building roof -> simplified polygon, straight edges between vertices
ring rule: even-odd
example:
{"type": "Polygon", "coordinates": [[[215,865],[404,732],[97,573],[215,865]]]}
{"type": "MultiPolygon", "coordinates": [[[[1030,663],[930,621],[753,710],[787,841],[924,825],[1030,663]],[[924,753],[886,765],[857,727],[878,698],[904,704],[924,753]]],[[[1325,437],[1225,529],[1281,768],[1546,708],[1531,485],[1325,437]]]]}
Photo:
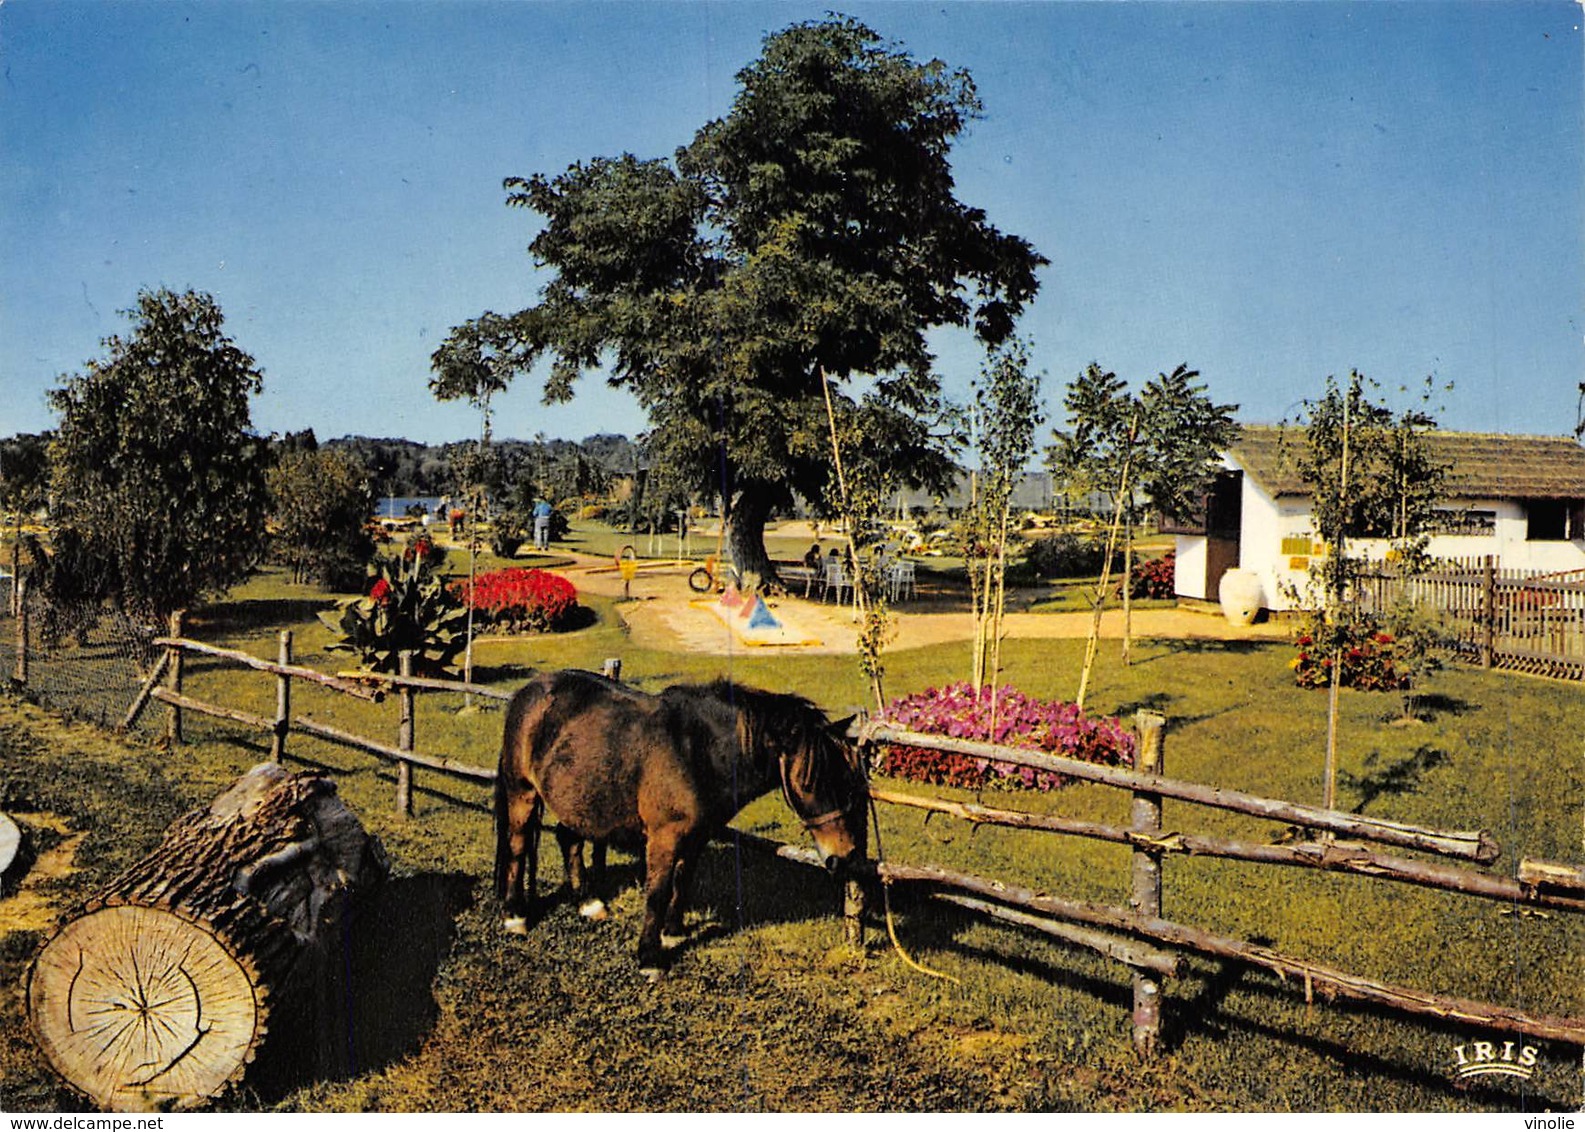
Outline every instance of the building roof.
{"type": "MultiPolygon", "coordinates": [[[[1432,458],[1447,467],[1444,495],[1449,498],[1472,499],[1585,499],[1585,447],[1571,437],[1433,431],[1424,435],[1432,458]]],[[[1271,496],[1308,494],[1309,488],[1294,467],[1305,436],[1302,426],[1246,425],[1228,455],[1271,496]]]]}

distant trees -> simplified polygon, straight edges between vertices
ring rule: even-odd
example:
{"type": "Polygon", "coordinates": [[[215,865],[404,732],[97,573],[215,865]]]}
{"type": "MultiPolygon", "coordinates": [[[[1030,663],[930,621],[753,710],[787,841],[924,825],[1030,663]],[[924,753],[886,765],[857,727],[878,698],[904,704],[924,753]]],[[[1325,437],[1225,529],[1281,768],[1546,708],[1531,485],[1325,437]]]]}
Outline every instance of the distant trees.
{"type": "Polygon", "coordinates": [[[11,512],[14,522],[11,544],[10,564],[13,577],[19,573],[22,527],[29,514],[43,506],[47,497],[49,475],[48,458],[49,434],[18,434],[0,440],[0,511],[11,512]]]}
{"type": "MultiPolygon", "coordinates": [[[[632,389],[651,416],[654,460],[726,504],[733,558],[746,573],[773,574],[762,537],[766,518],[799,495],[832,508],[836,496],[824,393],[831,382],[836,416],[869,418],[859,429],[889,443],[885,456],[914,483],[941,486],[950,478],[950,442],[940,427],[944,407],[928,334],[943,325],[969,328],[988,346],[1002,342],[1038,286],[1034,271],[1045,262],[1023,238],[1003,234],[954,196],[949,150],[980,106],[971,77],[935,61],[920,63],[856,21],[834,16],[767,36],[761,57],[738,74],[739,91],[727,116],[704,125],[672,161],[599,156],[559,174],[507,179],[508,202],[545,218],[530,251],[552,274],[536,305],[511,317],[511,338],[495,342],[524,371],[542,355],[551,358],[546,397],[567,399],[580,373],[609,364],[611,382],[632,389]]],[[[475,331],[466,324],[453,333],[465,340],[475,331]]]]}
{"type": "Polygon", "coordinates": [[[248,399],[261,388],[262,378],[253,360],[223,332],[223,313],[209,294],[161,290],[139,292],[129,335],[105,339],[105,354],[49,394],[61,421],[50,450],[56,549],[78,558],[83,578],[138,616],[155,619],[243,579],[262,550],[267,502],[264,443],[252,431],[248,399]]]}

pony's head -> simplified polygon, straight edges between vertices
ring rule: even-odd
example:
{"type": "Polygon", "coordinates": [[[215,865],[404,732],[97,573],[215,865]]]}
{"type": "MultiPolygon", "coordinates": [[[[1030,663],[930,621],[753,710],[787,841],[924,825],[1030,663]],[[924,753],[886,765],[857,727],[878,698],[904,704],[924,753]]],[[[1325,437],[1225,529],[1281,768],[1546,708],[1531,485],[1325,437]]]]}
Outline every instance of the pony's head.
{"type": "Polygon", "coordinates": [[[867,855],[868,783],[857,748],[846,736],[852,718],[831,723],[819,710],[803,701],[801,712],[781,729],[778,753],[783,796],[811,834],[828,870],[835,873],[867,855]]]}

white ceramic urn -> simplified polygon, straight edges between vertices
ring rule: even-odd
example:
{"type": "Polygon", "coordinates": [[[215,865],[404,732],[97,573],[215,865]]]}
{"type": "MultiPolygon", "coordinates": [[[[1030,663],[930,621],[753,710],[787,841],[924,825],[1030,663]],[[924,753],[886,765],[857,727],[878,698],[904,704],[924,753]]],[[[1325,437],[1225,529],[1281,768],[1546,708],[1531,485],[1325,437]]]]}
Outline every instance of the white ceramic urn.
{"type": "Polygon", "coordinates": [[[1231,567],[1222,576],[1219,586],[1219,601],[1225,617],[1232,625],[1251,625],[1263,606],[1263,589],[1259,576],[1252,571],[1231,567]]]}

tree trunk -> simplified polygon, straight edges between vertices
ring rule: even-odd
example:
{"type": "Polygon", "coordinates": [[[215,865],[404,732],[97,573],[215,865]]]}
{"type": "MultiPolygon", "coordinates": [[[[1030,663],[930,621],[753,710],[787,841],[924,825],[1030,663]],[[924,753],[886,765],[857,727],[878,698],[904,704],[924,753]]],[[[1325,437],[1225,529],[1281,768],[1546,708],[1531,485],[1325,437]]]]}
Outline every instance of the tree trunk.
{"type": "Polygon", "coordinates": [[[248,1073],[271,1030],[281,1035],[279,1060],[300,1062],[305,1052],[333,1047],[334,1006],[340,996],[326,992],[340,972],[352,899],[382,882],[387,871],[383,851],[336,796],[333,782],[311,773],[291,774],[270,763],[257,766],[207,807],[188,812],[169,827],[158,846],[70,919],[42,948],[27,974],[27,1011],[43,1052],[65,1081],[106,1110],[191,1108],[217,1095],[248,1073]]]}
{"type": "Polygon", "coordinates": [[[779,575],[765,548],[764,531],[774,503],[771,486],[758,481],[749,481],[742,485],[731,505],[727,538],[733,564],[740,575],[753,575],[767,583],[779,583],[779,575]]]}

